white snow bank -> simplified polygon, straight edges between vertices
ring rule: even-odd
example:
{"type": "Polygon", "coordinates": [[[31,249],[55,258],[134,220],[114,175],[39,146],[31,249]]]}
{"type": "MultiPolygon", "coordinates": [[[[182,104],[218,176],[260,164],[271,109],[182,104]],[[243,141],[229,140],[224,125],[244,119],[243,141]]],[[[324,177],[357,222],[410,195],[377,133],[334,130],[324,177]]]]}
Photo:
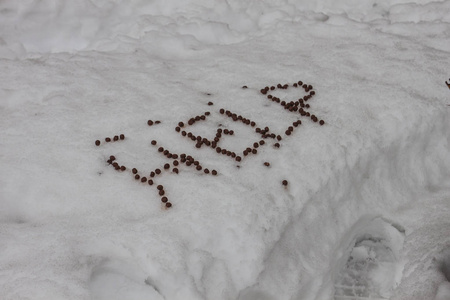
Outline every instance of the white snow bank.
{"type": "MultiPolygon", "coordinates": [[[[448,23],[450,10],[448,1],[403,1],[399,0],[369,1],[359,1],[355,0],[337,1],[324,0],[318,1],[257,1],[253,0],[239,1],[193,1],[159,0],[150,2],[141,0],[125,1],[84,0],[80,1],[56,1],[52,0],[36,1],[1,1],[0,6],[0,57],[7,58],[24,57],[33,52],[42,53],[71,52],[85,50],[92,50],[112,52],[132,52],[138,49],[148,49],[163,54],[169,49],[181,48],[175,53],[179,55],[189,49],[198,49],[206,45],[223,45],[241,42],[255,36],[263,35],[276,29],[281,22],[303,23],[312,20],[327,20],[330,16],[339,15],[360,22],[379,22],[383,20],[394,23],[416,22],[448,23]]],[[[390,25],[384,23],[383,28],[390,25]]]]}
{"type": "Polygon", "coordinates": [[[131,2],[108,1],[74,2],[38,1],[20,2],[4,1],[0,3],[2,48],[0,83],[0,292],[5,299],[126,299],[328,299],[363,292],[394,299],[437,299],[447,296],[447,279],[441,267],[448,257],[449,234],[450,130],[447,80],[449,69],[446,14],[447,2],[407,4],[403,1],[365,2],[232,1],[215,3],[190,0],[178,6],[175,1],[131,2]],[[251,128],[219,114],[220,107],[236,112],[284,136],[279,150],[269,140],[253,155],[239,163],[208,148],[197,149],[194,143],[173,130],[179,122],[209,111],[208,120],[188,127],[194,132],[211,138],[219,127],[236,131],[220,142],[237,153],[261,137],[251,128]],[[156,189],[133,179],[130,169],[135,166],[143,176],[168,161],[149,142],[153,140],[174,152],[191,154],[206,167],[220,171],[215,178],[182,165],[179,172],[158,177],[174,207],[164,211],[156,189]],[[312,112],[325,121],[324,126],[285,110],[259,92],[266,85],[289,82],[290,88],[272,93],[289,102],[306,94],[291,84],[299,80],[313,85],[316,94],[310,102],[312,112]],[[117,173],[106,161],[113,154],[128,170],[117,173]],[[297,118],[303,122],[290,136],[282,134],[297,118]],[[366,282],[348,292],[349,279],[366,278],[366,282]],[[122,133],[127,137],[123,141],[105,143],[103,138],[122,133]],[[394,12],[395,24],[389,24],[389,11],[394,12]],[[162,122],[149,128],[148,119],[162,122]],[[103,140],[100,147],[94,145],[95,139],[103,140]],[[360,272],[359,266],[373,266],[360,272]]]}

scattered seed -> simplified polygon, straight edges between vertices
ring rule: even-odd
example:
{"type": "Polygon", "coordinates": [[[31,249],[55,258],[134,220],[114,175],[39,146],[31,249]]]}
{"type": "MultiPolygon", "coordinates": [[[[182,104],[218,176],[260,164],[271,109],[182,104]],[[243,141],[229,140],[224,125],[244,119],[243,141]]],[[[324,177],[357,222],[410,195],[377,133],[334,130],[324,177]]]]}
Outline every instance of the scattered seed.
{"type": "Polygon", "coordinates": [[[96,146],[99,146],[101,144],[100,140],[96,140],[95,143],[96,146]]]}

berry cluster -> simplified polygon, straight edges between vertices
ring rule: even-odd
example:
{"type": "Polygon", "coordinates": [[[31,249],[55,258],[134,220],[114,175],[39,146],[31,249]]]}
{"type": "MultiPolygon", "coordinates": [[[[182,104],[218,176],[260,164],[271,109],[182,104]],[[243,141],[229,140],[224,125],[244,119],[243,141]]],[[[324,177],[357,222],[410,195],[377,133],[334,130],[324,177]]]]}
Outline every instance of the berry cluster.
{"type": "Polygon", "coordinates": [[[303,83],[301,80],[296,83],[292,84],[292,87],[297,88],[303,88],[306,93],[310,93],[299,99],[296,101],[289,101],[291,102],[282,101],[277,97],[276,97],[271,94],[267,94],[271,91],[278,89],[283,89],[285,90],[289,88],[289,84],[282,85],[278,83],[277,87],[273,86],[269,87],[267,86],[260,90],[261,94],[266,95],[268,100],[278,103],[287,110],[291,112],[298,112],[302,116],[306,116],[311,118],[315,122],[319,122],[320,126],[325,124],[324,120],[320,120],[314,115],[309,113],[307,110],[311,106],[307,102],[315,95],[315,91],[313,89],[312,85],[308,85],[303,83]]]}
{"type": "MultiPolygon", "coordinates": [[[[239,163],[244,158],[250,155],[256,155],[259,148],[267,144],[265,140],[270,139],[274,141],[273,147],[279,148],[283,137],[279,134],[272,132],[269,127],[258,127],[255,121],[248,119],[241,115],[222,108],[217,112],[223,116],[231,119],[235,122],[240,122],[247,126],[254,128],[254,132],[262,136],[243,150],[241,155],[237,153],[220,146],[220,141],[223,136],[232,136],[236,133],[232,130],[224,128],[217,128],[214,138],[210,139],[195,134],[187,129],[197,122],[205,121],[212,113],[208,111],[191,118],[186,122],[179,121],[174,131],[195,142],[195,148],[200,148],[204,146],[214,149],[217,154],[227,156],[239,163]]],[[[157,185],[155,182],[156,178],[165,172],[169,173],[179,174],[181,166],[192,167],[197,171],[207,175],[217,176],[218,171],[206,168],[197,160],[192,155],[174,153],[163,147],[158,145],[157,140],[152,140],[151,145],[157,147],[157,151],[171,161],[158,168],[151,171],[147,174],[139,172],[137,168],[132,168],[130,172],[134,179],[149,186],[156,186],[158,194],[161,198],[161,201],[167,209],[173,206],[169,200],[163,185],[157,185]]],[[[313,114],[308,111],[311,105],[307,102],[316,94],[312,86],[305,84],[301,81],[291,84],[292,88],[303,88],[307,94],[298,100],[287,102],[269,93],[277,89],[281,89],[285,90],[289,88],[290,84],[277,84],[277,86],[267,86],[260,90],[261,94],[265,95],[271,101],[279,104],[287,111],[298,114],[303,117],[309,117],[313,122],[317,122],[321,125],[325,124],[324,120],[320,120],[313,114]]],[[[122,172],[126,171],[127,167],[119,164],[116,160],[115,156],[111,155],[107,161],[116,170],[122,172]]],[[[289,136],[303,123],[298,119],[285,129],[285,136],[289,136]]],[[[114,136],[111,140],[110,136],[105,138],[106,143],[125,139],[124,134],[114,136]]],[[[146,125],[151,126],[161,123],[161,121],[148,120],[146,125]]],[[[281,185],[288,186],[288,180],[283,180],[281,185]]],[[[102,141],[96,140],[95,145],[100,146],[102,141]]],[[[264,166],[270,167],[270,162],[264,162],[264,166]]],[[[207,102],[208,107],[215,104],[212,102],[207,102]]],[[[247,86],[243,86],[242,89],[247,89],[247,86]]]]}
{"type": "MultiPolygon", "coordinates": [[[[125,138],[125,135],[123,134],[118,135],[120,136],[116,135],[111,139],[110,137],[106,137],[105,140],[106,143],[109,143],[115,141],[113,142],[117,141],[126,139],[125,138]]],[[[100,146],[101,145],[101,141],[100,140],[96,140],[95,143],[96,146],[100,146]]]]}

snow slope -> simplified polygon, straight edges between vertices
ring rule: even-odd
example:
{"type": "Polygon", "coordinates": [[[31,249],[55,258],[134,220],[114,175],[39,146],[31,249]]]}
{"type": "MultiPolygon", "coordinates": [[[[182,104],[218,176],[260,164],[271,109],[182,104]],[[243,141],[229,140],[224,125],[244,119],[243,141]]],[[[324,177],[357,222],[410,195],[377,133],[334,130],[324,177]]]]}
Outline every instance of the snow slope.
{"type": "Polygon", "coordinates": [[[0,292],[3,299],[340,299],[359,297],[386,299],[449,299],[450,193],[450,92],[443,81],[448,79],[450,43],[450,1],[227,1],[83,1],[1,1],[0,6],[0,166],[0,292]],[[152,186],[134,179],[130,168],[137,168],[141,177],[171,161],[158,152],[158,147],[193,156],[205,168],[218,170],[217,177],[181,163],[178,174],[164,170],[152,186]],[[195,143],[174,130],[178,123],[210,111],[206,119],[184,129],[212,139],[218,128],[235,131],[233,136],[223,134],[219,144],[244,158],[239,162],[208,147],[195,148],[195,143]],[[326,122],[323,126],[300,114],[288,111],[261,93],[263,87],[288,83],[288,88],[268,92],[288,103],[310,93],[292,85],[300,81],[313,86],[315,94],[308,102],[310,112],[326,122]],[[261,137],[251,126],[232,120],[219,112],[222,107],[282,136],[282,141],[261,137]],[[242,156],[243,149],[262,139],[257,155],[242,156]],[[173,207],[166,209],[155,185],[162,185],[173,207]],[[128,170],[118,173],[107,161],[111,154],[128,170]],[[124,134],[126,139],[106,144],[103,138],[124,134]],[[299,119],[302,123],[288,135],[284,131],[299,119]],[[148,127],[147,120],[162,122],[148,127]]]}

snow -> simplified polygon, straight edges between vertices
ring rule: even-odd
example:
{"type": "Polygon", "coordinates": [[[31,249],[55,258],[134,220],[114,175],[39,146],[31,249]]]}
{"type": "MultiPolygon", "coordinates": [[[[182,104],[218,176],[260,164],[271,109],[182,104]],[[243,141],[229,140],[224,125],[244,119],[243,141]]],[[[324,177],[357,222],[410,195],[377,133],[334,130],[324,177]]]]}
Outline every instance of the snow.
{"type": "Polygon", "coordinates": [[[352,0],[332,1],[242,1],[118,1],[94,0],[66,1],[6,1],[0,2],[0,160],[0,290],[1,299],[234,299],[238,300],[271,299],[450,299],[449,277],[450,241],[450,91],[446,85],[450,63],[450,1],[356,1],[352,0]],[[157,151],[159,147],[193,156],[205,168],[219,172],[216,177],[180,163],[178,174],[164,170],[152,186],[134,179],[131,169],[136,168],[142,177],[172,161],[157,151]],[[288,89],[276,89],[267,93],[289,103],[310,93],[292,85],[299,81],[314,86],[309,111],[325,122],[323,126],[307,117],[286,110],[259,92],[263,87],[289,84],[288,89]],[[187,124],[182,129],[212,140],[218,128],[235,131],[233,135],[222,134],[219,145],[244,157],[241,163],[206,146],[195,148],[195,143],[174,130],[179,122],[187,124]],[[263,138],[251,127],[219,113],[222,107],[282,136],[279,149],[272,138],[263,138]],[[107,161],[112,154],[128,170],[118,173],[107,161]],[[155,186],[162,185],[172,207],[166,209],[155,186]],[[243,156],[242,150],[261,140],[256,155],[243,156]],[[206,119],[187,126],[190,118],[210,112],[206,119]],[[108,143],[103,139],[124,133],[126,139],[108,143]],[[289,136],[284,133],[297,119],[302,122],[289,136]],[[147,126],[148,119],[162,123],[147,126]]]}

